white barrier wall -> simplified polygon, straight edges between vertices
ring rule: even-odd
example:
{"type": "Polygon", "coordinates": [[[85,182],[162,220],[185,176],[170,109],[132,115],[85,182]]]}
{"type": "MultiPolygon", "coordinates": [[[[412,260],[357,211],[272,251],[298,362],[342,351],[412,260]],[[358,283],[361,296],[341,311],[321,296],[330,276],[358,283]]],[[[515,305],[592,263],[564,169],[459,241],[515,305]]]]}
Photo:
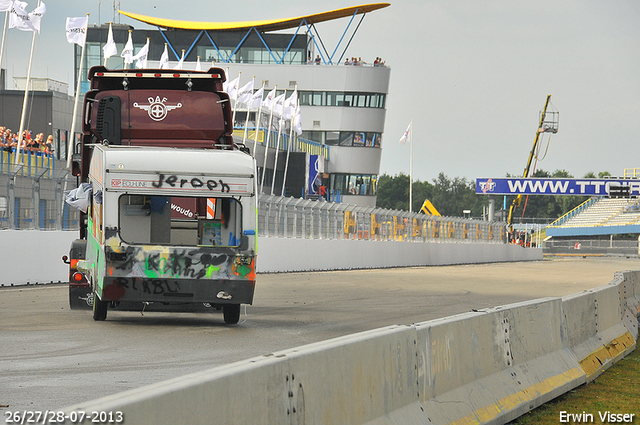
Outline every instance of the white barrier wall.
{"type": "Polygon", "coordinates": [[[543,259],[542,249],[528,248],[506,244],[454,243],[431,243],[409,242],[320,239],[277,238],[259,238],[257,267],[259,272],[280,272],[326,270],[421,266],[464,264],[516,261],[534,261],[543,259]]]}
{"type": "Polygon", "coordinates": [[[639,271],[619,274],[610,285],[562,298],[547,298],[488,309],[413,325],[387,327],[267,355],[107,397],[68,408],[65,412],[88,411],[122,412],[125,424],[147,425],[182,423],[321,424],[411,425],[416,424],[504,424],[549,400],[591,379],[596,372],[585,359],[595,355],[605,368],[635,348],[637,335],[637,317],[634,313],[635,329],[624,324],[626,306],[637,308],[639,271]],[[579,322],[588,326],[582,331],[579,322]]]}
{"type": "Polygon", "coordinates": [[[61,261],[61,256],[69,254],[69,248],[72,241],[78,237],[78,232],[64,231],[11,230],[10,230],[0,230],[0,246],[4,252],[0,257],[0,285],[9,286],[13,284],[63,282],[69,282],[69,266],[61,261]]]}
{"type": "MultiPolygon", "coordinates": [[[[525,249],[515,245],[497,244],[445,243],[378,242],[374,241],[319,239],[275,238],[259,237],[257,272],[278,272],[351,269],[392,267],[461,264],[496,262],[542,260],[542,249],[525,249]]],[[[68,266],[61,261],[61,257],[68,253],[71,241],[78,237],[78,231],[52,231],[4,230],[0,233],[0,245],[5,249],[5,255],[0,256],[0,285],[35,283],[68,282],[68,266]]]]}

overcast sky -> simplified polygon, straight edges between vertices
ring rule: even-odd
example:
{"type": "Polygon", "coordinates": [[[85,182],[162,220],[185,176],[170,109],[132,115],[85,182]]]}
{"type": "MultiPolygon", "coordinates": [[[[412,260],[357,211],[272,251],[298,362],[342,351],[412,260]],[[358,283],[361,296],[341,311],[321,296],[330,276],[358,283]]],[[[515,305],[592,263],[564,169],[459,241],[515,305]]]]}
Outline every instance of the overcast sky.
{"type": "MultiPolygon", "coordinates": [[[[495,1],[472,0],[413,1],[395,0],[389,7],[367,14],[345,56],[358,56],[371,63],[379,55],[392,68],[384,135],[381,174],[409,173],[410,147],[397,143],[409,123],[413,119],[413,179],[431,181],[441,172],[452,178],[504,177],[507,173],[521,176],[533,143],[541,111],[547,95],[552,95],[553,110],[559,111],[559,132],[551,137],[548,149],[545,137],[538,168],[550,171],[562,169],[579,178],[588,172],[608,171],[614,176],[622,174],[625,168],[640,167],[640,4],[638,0],[583,0],[495,1]]],[[[359,5],[365,2],[338,0],[282,2],[255,0],[229,2],[156,0],[122,0],[115,3],[124,11],[165,18],[219,22],[271,19],[299,16],[359,5]]],[[[32,77],[47,77],[71,83],[73,79],[72,47],[66,41],[64,33],[65,18],[90,14],[90,23],[114,21],[113,1],[82,1],[48,1],[40,35],[36,39],[32,77]]],[[[3,67],[8,68],[9,86],[13,76],[26,76],[32,33],[8,30],[3,67]]],[[[316,26],[331,52],[347,24],[347,19],[316,26]]],[[[146,25],[123,16],[116,16],[115,21],[142,29],[146,25]]],[[[37,6],[36,0],[29,0],[28,12],[37,6]]]]}

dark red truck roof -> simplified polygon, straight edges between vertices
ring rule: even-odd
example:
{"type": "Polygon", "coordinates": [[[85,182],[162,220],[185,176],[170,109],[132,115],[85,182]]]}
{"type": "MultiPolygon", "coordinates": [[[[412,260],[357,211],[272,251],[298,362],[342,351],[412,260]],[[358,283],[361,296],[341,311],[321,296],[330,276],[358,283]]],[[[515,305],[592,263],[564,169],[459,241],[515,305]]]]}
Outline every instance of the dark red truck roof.
{"type": "Polygon", "coordinates": [[[225,74],[221,68],[212,68],[204,72],[181,70],[109,70],[101,65],[89,70],[90,91],[86,93],[83,126],[83,144],[102,143],[143,146],[158,146],[200,148],[231,147],[233,143],[232,113],[228,95],[222,91],[225,74]]]}

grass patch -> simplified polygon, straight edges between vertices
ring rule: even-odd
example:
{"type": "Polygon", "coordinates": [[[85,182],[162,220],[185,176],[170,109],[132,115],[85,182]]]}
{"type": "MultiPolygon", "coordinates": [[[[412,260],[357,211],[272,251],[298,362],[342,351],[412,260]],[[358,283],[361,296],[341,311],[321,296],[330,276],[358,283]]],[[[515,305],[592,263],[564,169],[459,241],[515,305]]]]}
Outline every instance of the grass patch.
{"type": "MultiPolygon", "coordinates": [[[[608,369],[593,382],[583,385],[539,407],[510,423],[516,425],[527,425],[532,424],[541,425],[565,423],[580,423],[605,424],[610,422],[602,422],[599,413],[604,415],[606,411],[616,414],[635,414],[631,424],[640,425],[640,351],[637,347],[634,351],[608,369]],[[560,422],[560,411],[572,414],[578,414],[585,413],[593,415],[593,420],[591,420],[560,422]]],[[[624,423],[619,420],[611,423],[624,423]]]]}

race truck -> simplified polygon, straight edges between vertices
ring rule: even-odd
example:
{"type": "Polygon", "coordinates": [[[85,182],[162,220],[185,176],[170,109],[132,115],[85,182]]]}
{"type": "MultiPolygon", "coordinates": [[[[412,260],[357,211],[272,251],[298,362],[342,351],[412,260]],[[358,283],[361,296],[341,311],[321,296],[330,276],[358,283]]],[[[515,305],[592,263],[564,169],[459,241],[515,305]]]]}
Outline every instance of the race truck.
{"type": "Polygon", "coordinates": [[[228,95],[221,90],[225,72],[218,68],[210,68],[207,72],[164,70],[109,70],[104,67],[93,67],[89,73],[91,86],[84,99],[82,141],[75,147],[72,171],[80,186],[67,194],[67,202],[81,210],[80,238],[73,242],[68,256],[62,258],[70,267],[69,301],[71,308],[92,308],[94,321],[106,320],[108,309],[150,311],[223,311],[224,322],[234,324],[239,321],[241,304],[253,304],[257,247],[257,190],[255,161],[245,147],[234,144],[232,136],[231,109],[228,95]]]}

